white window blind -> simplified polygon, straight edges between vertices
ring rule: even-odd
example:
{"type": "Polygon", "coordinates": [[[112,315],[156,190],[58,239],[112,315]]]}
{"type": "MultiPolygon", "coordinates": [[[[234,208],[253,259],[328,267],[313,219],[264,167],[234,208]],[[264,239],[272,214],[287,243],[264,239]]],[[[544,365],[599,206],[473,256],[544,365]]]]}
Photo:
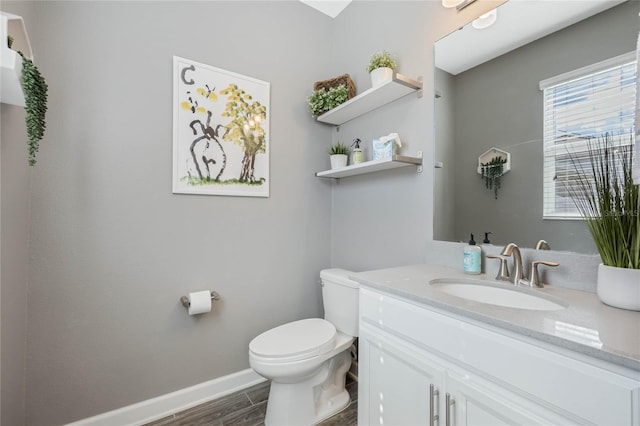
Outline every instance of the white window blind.
{"type": "Polygon", "coordinates": [[[588,152],[590,139],[594,141],[608,134],[616,146],[633,144],[636,88],[636,64],[635,51],[594,65],[542,81],[539,86],[543,91],[544,108],[543,121],[544,178],[543,211],[544,218],[553,219],[581,218],[568,192],[577,175],[574,162],[579,163],[578,170],[583,170],[588,174],[591,168],[588,152]]]}

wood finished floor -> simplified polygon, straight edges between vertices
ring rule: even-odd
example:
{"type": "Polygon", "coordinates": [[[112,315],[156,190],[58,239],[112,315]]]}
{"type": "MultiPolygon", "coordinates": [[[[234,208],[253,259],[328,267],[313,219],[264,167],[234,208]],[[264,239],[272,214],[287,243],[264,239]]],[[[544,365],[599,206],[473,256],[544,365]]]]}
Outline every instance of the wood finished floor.
{"type": "MultiPolygon", "coordinates": [[[[203,404],[144,425],[145,426],[214,426],[263,426],[270,383],[269,381],[203,404]]],[[[351,402],[349,406],[339,413],[320,423],[319,426],[350,426],[357,425],[357,382],[348,379],[346,387],[350,394],[351,402]]]]}

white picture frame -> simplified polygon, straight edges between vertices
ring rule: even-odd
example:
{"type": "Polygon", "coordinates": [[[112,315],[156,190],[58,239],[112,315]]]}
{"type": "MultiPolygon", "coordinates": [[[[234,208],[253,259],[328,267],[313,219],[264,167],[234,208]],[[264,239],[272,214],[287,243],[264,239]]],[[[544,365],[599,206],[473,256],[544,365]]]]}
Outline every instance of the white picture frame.
{"type": "Polygon", "coordinates": [[[180,194],[269,197],[269,119],[270,83],[180,57],[173,56],[173,193],[180,194]]]}

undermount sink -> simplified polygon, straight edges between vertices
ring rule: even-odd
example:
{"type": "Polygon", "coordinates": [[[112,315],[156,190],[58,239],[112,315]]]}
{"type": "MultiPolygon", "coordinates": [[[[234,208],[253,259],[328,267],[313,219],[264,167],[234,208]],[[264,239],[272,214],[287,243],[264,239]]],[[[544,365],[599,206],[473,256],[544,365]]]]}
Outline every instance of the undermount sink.
{"type": "Polygon", "coordinates": [[[488,281],[443,278],[431,280],[429,283],[434,289],[453,296],[477,302],[513,308],[533,310],[549,311],[565,309],[568,305],[564,302],[546,295],[538,295],[534,294],[535,290],[525,289],[513,286],[509,289],[508,284],[496,283],[494,284],[488,281]]]}

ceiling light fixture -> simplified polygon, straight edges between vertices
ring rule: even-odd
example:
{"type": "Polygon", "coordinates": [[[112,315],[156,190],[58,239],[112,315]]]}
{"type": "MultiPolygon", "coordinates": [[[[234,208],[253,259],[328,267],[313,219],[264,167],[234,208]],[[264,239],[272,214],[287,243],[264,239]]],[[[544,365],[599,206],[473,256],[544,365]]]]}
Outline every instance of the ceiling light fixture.
{"type": "Polygon", "coordinates": [[[495,23],[497,19],[497,9],[493,9],[493,10],[487,13],[482,15],[471,23],[474,29],[483,29],[487,28],[495,23]]]}

